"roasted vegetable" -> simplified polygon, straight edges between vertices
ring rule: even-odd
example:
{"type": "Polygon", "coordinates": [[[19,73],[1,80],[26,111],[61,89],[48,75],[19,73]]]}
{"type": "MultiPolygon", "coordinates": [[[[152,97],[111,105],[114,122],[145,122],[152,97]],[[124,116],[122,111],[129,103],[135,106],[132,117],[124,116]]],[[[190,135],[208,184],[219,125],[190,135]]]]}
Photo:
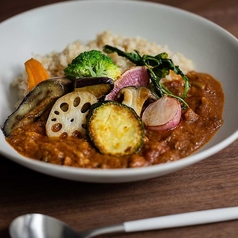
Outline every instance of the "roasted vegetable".
{"type": "Polygon", "coordinates": [[[27,81],[28,85],[28,91],[32,90],[35,86],[44,80],[49,79],[47,78],[51,78],[50,77],[47,71],[40,62],[35,59],[32,58],[25,62],[25,67],[28,77],[27,81]]]}
{"type": "Polygon", "coordinates": [[[121,72],[117,65],[115,65],[110,57],[97,50],[92,50],[90,51],[86,51],[80,54],[74,59],[72,61],[65,69],[64,72],[66,77],[76,78],[81,77],[100,77],[104,76],[109,77],[115,80],[116,79],[120,76],[121,72]]]}
{"type": "Polygon", "coordinates": [[[106,96],[106,100],[115,100],[120,89],[130,86],[136,86],[140,87],[141,86],[148,87],[149,85],[150,80],[146,67],[134,67],[127,70],[115,81],[114,85],[114,89],[106,96]]]}
{"type": "Polygon", "coordinates": [[[103,97],[108,94],[112,90],[114,86],[114,82],[111,78],[105,77],[94,77],[86,78],[88,77],[84,77],[82,78],[78,78],[74,80],[74,87],[76,91],[86,91],[91,93],[95,95],[98,99],[103,97]]]}
{"type": "Polygon", "coordinates": [[[4,124],[2,129],[5,136],[9,136],[14,129],[24,125],[28,124],[37,120],[45,111],[50,109],[55,101],[57,99],[66,93],[72,90],[72,81],[64,78],[53,79],[45,80],[40,83],[29,92],[18,107],[7,119],[4,124]]]}
{"type": "Polygon", "coordinates": [[[88,133],[90,138],[94,144],[101,153],[116,156],[120,156],[132,154],[136,152],[140,149],[143,144],[144,138],[144,127],[142,122],[133,109],[127,106],[114,101],[105,101],[94,104],[91,108],[88,115],[87,124],[88,133]]]}
{"type": "Polygon", "coordinates": [[[134,109],[138,116],[141,116],[141,114],[143,107],[147,100],[150,101],[151,99],[151,102],[156,100],[156,98],[151,92],[148,88],[144,87],[135,87],[129,86],[131,87],[126,87],[121,89],[118,94],[118,99],[119,97],[122,101],[122,104],[124,104],[134,109]]]}
{"type": "Polygon", "coordinates": [[[179,102],[174,98],[167,96],[163,96],[163,97],[152,103],[145,109],[142,116],[142,120],[147,128],[151,130],[156,130],[160,131],[165,130],[169,130],[174,128],[179,124],[181,117],[181,106],[179,102]]]}
{"type": "Polygon", "coordinates": [[[152,82],[152,86],[155,93],[160,97],[165,96],[163,95],[168,95],[175,98],[181,102],[183,107],[186,108],[190,106],[184,100],[188,92],[189,87],[189,83],[188,79],[180,69],[179,66],[175,66],[172,60],[168,58],[168,53],[161,53],[155,56],[147,55],[142,55],[136,50],[132,53],[128,53],[121,50],[113,46],[105,45],[103,51],[109,54],[116,52],[118,55],[126,58],[136,65],[139,66],[146,66],[152,82]],[[184,91],[181,96],[173,94],[160,80],[170,73],[170,69],[176,74],[181,76],[184,81],[184,91]]]}
{"type": "Polygon", "coordinates": [[[91,105],[97,102],[97,98],[91,93],[82,91],[83,92],[74,91],[63,96],[57,100],[52,108],[47,121],[46,126],[46,133],[48,137],[61,137],[65,138],[69,136],[81,137],[86,134],[86,116],[91,105]]]}

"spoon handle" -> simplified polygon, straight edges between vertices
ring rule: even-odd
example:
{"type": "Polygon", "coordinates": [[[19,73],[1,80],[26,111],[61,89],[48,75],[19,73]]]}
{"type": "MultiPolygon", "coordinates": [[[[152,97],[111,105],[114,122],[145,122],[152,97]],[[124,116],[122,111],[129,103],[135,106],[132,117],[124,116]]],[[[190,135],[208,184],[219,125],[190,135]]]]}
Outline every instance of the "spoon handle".
{"type": "Polygon", "coordinates": [[[231,207],[229,208],[221,208],[208,210],[185,213],[172,215],[168,215],[159,217],[143,219],[139,220],[124,222],[124,228],[125,232],[133,232],[149,230],[162,229],[178,227],[195,225],[212,223],[230,220],[238,219],[238,207],[231,207]]]}

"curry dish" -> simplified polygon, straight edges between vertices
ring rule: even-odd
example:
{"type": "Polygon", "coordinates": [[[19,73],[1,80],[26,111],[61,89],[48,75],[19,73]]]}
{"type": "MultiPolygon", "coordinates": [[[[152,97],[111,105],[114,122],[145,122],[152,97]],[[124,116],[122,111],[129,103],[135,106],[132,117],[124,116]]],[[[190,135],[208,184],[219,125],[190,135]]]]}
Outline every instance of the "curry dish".
{"type": "MultiPolygon", "coordinates": [[[[218,81],[208,74],[193,72],[186,74],[189,80],[190,86],[185,100],[190,107],[183,109],[179,124],[174,129],[160,131],[145,129],[144,143],[140,149],[135,153],[128,155],[116,156],[100,153],[90,140],[80,135],[69,136],[66,138],[51,138],[46,135],[46,122],[47,118],[43,116],[35,122],[24,125],[13,130],[11,134],[6,138],[7,142],[21,154],[27,157],[49,163],[70,166],[88,168],[129,168],[149,166],[161,163],[170,162],[186,157],[207,143],[223,124],[222,114],[224,101],[224,97],[221,85],[218,81]]],[[[181,80],[164,82],[168,89],[176,94],[183,90],[181,80]]]]}

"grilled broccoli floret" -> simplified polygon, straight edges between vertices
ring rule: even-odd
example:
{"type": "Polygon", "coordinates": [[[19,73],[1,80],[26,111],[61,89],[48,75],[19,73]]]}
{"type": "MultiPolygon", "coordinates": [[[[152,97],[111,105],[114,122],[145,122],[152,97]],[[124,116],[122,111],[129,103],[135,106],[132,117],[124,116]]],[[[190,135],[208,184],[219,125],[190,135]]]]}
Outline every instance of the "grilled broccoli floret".
{"type": "Polygon", "coordinates": [[[64,70],[65,76],[76,78],[81,77],[98,77],[105,76],[109,77],[113,79],[117,79],[119,75],[120,77],[121,72],[117,65],[115,65],[110,57],[102,53],[101,51],[97,50],[93,50],[89,51],[86,51],[80,54],[75,58],[72,61],[64,70]]]}

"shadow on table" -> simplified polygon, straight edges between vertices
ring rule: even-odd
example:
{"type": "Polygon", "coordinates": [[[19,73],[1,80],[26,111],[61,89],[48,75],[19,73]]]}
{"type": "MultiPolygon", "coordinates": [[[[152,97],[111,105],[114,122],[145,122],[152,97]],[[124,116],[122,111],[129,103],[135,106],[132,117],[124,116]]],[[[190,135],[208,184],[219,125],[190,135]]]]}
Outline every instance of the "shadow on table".
{"type": "Polygon", "coordinates": [[[10,237],[9,233],[8,228],[4,228],[0,230],[0,237],[3,238],[10,238],[10,237]]]}

